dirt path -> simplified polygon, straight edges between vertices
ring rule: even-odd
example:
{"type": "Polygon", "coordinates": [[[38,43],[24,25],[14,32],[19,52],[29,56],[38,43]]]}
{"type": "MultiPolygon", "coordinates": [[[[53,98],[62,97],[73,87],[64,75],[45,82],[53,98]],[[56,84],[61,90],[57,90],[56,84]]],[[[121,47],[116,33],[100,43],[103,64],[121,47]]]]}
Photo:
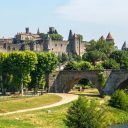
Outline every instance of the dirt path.
{"type": "Polygon", "coordinates": [[[57,93],[55,94],[63,98],[62,99],[62,100],[58,102],[53,104],[40,107],[28,109],[19,110],[17,111],[4,113],[0,113],[0,116],[10,115],[13,114],[26,112],[38,110],[48,108],[59,106],[73,101],[74,99],[75,101],[78,97],[78,95],[71,94],[57,93]]]}

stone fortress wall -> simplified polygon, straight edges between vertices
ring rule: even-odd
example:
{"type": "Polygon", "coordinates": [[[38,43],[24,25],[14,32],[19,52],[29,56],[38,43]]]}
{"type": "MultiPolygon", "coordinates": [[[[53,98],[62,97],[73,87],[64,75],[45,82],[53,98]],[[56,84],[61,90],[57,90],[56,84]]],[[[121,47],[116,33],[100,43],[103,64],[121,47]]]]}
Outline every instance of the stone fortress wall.
{"type": "MultiPolygon", "coordinates": [[[[52,40],[50,36],[49,35],[50,32],[57,32],[55,28],[50,26],[49,31],[47,34],[41,33],[39,32],[39,28],[36,34],[29,32],[29,28],[26,28],[26,32],[17,33],[14,37],[15,38],[7,38],[9,39],[1,38],[0,41],[0,52],[5,52],[20,51],[29,50],[37,52],[43,52],[41,51],[51,52],[55,53],[57,55],[61,55],[62,53],[69,54],[74,54],[82,56],[84,53],[86,49],[86,47],[90,44],[86,41],[82,41],[79,36],[79,34],[74,34],[73,35],[72,30],[70,30],[68,40],[52,40]],[[43,34],[43,37],[40,35],[43,34]]],[[[105,40],[114,40],[111,35],[110,32],[105,40]]],[[[102,36],[101,38],[103,38],[102,36]]]]}

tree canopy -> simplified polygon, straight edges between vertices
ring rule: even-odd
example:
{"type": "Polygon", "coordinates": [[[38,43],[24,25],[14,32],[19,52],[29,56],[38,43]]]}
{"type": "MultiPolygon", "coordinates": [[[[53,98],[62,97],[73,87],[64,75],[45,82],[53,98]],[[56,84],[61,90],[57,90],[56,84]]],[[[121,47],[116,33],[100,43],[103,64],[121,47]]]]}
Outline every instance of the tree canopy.
{"type": "Polygon", "coordinates": [[[105,40],[101,40],[95,41],[93,40],[89,42],[91,44],[87,47],[86,51],[87,49],[87,53],[89,51],[99,51],[105,53],[108,57],[114,50],[115,52],[116,48],[114,45],[114,42],[108,42],[105,40]]]}
{"type": "Polygon", "coordinates": [[[62,41],[63,40],[63,36],[59,34],[49,34],[52,40],[61,40],[62,41]]]}
{"type": "Polygon", "coordinates": [[[128,51],[117,51],[113,52],[110,56],[110,58],[114,59],[117,63],[119,63],[121,69],[128,69],[128,51]]]}
{"type": "Polygon", "coordinates": [[[82,56],[83,60],[91,62],[95,65],[97,61],[102,61],[106,59],[107,57],[105,53],[104,52],[93,50],[95,51],[89,51],[82,56]]]}

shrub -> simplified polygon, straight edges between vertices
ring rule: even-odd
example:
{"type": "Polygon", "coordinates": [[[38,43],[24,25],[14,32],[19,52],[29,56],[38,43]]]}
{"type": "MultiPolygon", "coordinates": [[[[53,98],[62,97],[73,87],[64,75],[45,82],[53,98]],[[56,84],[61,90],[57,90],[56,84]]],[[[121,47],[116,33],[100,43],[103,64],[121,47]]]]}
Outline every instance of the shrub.
{"type": "Polygon", "coordinates": [[[105,124],[106,126],[104,115],[102,111],[101,113],[101,109],[96,109],[96,104],[95,104],[93,100],[93,102],[89,102],[88,100],[83,97],[79,97],[77,101],[73,102],[73,103],[69,109],[68,108],[68,113],[66,117],[65,124],[70,128],[101,128],[105,127],[105,124]]]}
{"type": "Polygon", "coordinates": [[[90,62],[84,61],[80,61],[79,64],[79,69],[84,71],[85,70],[93,70],[94,68],[90,62]]]}
{"type": "Polygon", "coordinates": [[[104,68],[101,63],[99,63],[94,66],[94,70],[104,70],[104,68]]]}
{"type": "Polygon", "coordinates": [[[113,107],[118,108],[123,110],[128,111],[128,95],[122,90],[117,90],[111,97],[110,102],[109,100],[109,105],[113,107]]]}
{"type": "Polygon", "coordinates": [[[68,62],[64,69],[65,70],[79,70],[79,66],[77,62],[75,61],[72,61],[68,62]]]}

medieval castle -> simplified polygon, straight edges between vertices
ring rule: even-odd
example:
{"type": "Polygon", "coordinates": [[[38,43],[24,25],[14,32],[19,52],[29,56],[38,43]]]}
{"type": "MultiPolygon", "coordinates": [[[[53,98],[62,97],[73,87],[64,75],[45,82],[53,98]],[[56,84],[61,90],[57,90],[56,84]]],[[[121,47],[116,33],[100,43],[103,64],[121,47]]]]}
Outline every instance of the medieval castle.
{"type": "MultiPolygon", "coordinates": [[[[86,41],[82,41],[79,35],[80,34],[73,34],[71,30],[70,29],[68,40],[63,40],[63,38],[62,38],[58,40],[54,40],[50,37],[50,33],[51,34],[57,33],[57,31],[54,27],[50,27],[49,30],[48,34],[40,33],[38,28],[37,34],[32,34],[34,33],[29,32],[29,28],[26,28],[26,32],[21,33],[17,33],[14,38],[1,38],[0,41],[0,51],[3,52],[7,52],[23,50],[31,50],[36,52],[47,51],[53,52],[58,55],[61,55],[63,53],[68,54],[72,54],[83,55],[86,49],[86,47],[90,44],[86,41]]],[[[109,32],[107,38],[106,36],[106,41],[114,41],[114,40],[109,32]]],[[[103,35],[100,39],[104,39],[103,35]]]]}

